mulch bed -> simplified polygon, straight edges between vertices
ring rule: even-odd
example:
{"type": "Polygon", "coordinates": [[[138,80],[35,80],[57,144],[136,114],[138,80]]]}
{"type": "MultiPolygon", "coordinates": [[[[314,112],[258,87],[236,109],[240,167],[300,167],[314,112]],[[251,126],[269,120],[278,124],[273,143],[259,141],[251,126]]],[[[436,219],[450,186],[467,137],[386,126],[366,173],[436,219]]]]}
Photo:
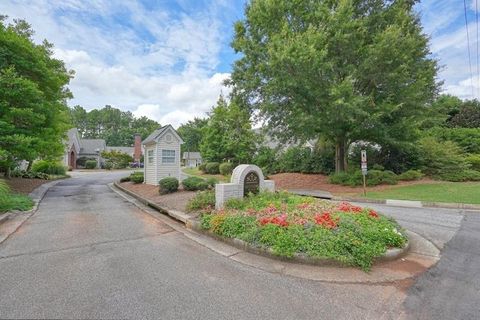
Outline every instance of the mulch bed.
{"type": "Polygon", "coordinates": [[[45,183],[50,182],[50,180],[34,179],[15,178],[11,178],[9,179],[5,179],[5,180],[10,187],[12,191],[12,192],[17,193],[28,195],[30,193],[35,189],[41,185],[45,183]]]}
{"type": "Polygon", "coordinates": [[[181,189],[177,192],[169,194],[163,195],[159,195],[159,187],[151,185],[143,184],[135,184],[131,182],[124,182],[119,184],[128,190],[138,194],[151,201],[159,205],[167,207],[179,211],[186,212],[186,206],[189,200],[193,198],[196,192],[192,191],[186,191],[181,189]]]}
{"type": "MultiPolygon", "coordinates": [[[[286,189],[322,190],[323,191],[327,191],[335,195],[349,195],[358,194],[363,191],[363,187],[353,187],[330,184],[328,181],[328,176],[320,174],[283,173],[271,175],[270,174],[269,179],[275,181],[275,186],[277,190],[286,189]]],[[[415,181],[401,181],[396,185],[380,185],[372,187],[367,187],[367,191],[382,191],[397,186],[430,183],[436,183],[432,180],[426,179],[415,181]]]]}

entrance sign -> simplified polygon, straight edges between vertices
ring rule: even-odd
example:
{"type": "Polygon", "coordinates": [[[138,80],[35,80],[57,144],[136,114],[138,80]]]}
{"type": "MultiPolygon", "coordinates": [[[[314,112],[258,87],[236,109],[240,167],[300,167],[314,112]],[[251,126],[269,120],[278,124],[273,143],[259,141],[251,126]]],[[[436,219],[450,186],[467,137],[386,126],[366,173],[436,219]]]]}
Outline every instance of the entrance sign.
{"type": "Polygon", "coordinates": [[[230,183],[215,184],[215,190],[216,208],[218,209],[222,208],[226,200],[233,198],[241,198],[247,196],[250,192],[255,194],[261,191],[265,190],[273,192],[275,191],[275,186],[274,181],[269,180],[265,180],[262,170],[258,166],[254,165],[243,164],[236,167],[233,171],[230,183]]]}
{"type": "Polygon", "coordinates": [[[367,163],[367,157],[366,150],[361,150],[361,167],[363,180],[363,184],[364,196],[366,196],[366,176],[368,172],[367,163]]]}

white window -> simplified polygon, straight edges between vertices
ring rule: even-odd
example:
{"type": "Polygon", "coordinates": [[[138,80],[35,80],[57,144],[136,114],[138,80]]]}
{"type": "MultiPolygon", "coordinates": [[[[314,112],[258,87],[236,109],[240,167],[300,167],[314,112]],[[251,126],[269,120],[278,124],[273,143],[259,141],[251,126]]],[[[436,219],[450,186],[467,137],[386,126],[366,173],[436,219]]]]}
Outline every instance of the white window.
{"type": "Polygon", "coordinates": [[[175,150],[166,150],[162,149],[162,163],[165,164],[170,164],[175,163],[175,150]]]}
{"type": "Polygon", "coordinates": [[[148,150],[147,154],[148,160],[148,164],[153,164],[154,160],[154,150],[148,150]]]}

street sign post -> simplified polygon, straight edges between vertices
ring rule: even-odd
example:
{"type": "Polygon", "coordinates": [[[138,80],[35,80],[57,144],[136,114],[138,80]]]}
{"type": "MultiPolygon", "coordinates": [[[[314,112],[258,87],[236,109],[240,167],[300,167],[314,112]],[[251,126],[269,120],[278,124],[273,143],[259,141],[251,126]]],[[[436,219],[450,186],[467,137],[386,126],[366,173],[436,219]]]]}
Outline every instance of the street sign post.
{"type": "Polygon", "coordinates": [[[368,172],[367,163],[367,157],[366,150],[361,150],[361,166],[363,181],[363,186],[364,196],[366,196],[366,176],[368,172]]]}

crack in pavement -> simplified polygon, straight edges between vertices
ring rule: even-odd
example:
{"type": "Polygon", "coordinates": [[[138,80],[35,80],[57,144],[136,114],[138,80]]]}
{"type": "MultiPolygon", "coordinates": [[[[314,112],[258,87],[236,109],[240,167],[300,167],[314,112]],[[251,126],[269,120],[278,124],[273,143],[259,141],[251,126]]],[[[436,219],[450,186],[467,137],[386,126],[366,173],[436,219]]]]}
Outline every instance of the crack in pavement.
{"type": "Polygon", "coordinates": [[[97,246],[105,245],[105,244],[125,242],[132,241],[136,241],[144,239],[154,238],[159,237],[163,235],[166,235],[177,232],[176,230],[170,230],[165,232],[159,233],[152,235],[133,238],[129,238],[105,241],[88,244],[83,245],[57,249],[45,250],[17,254],[5,256],[0,256],[0,260],[18,257],[23,256],[29,256],[41,254],[55,253],[58,252],[73,250],[85,248],[94,248],[97,246]]]}

